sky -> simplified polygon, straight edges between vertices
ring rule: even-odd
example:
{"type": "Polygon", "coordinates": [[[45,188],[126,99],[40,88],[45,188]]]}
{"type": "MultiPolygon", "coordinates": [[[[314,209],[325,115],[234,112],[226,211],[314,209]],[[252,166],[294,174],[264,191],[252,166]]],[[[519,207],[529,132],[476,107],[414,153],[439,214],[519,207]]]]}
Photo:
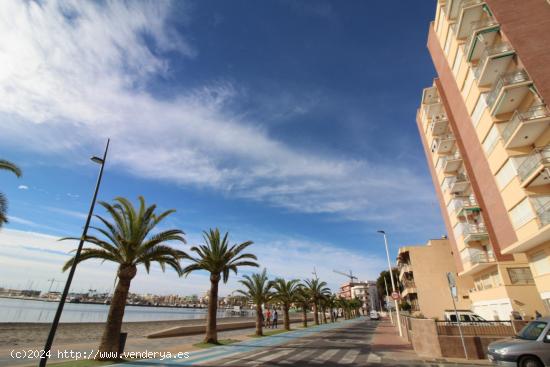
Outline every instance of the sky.
{"type": "MultiPolygon", "coordinates": [[[[377,230],[387,231],[392,260],[400,246],[424,243],[445,233],[415,121],[422,90],[431,84],[434,72],[426,47],[427,30],[435,12],[435,0],[394,2],[301,0],[243,1],[54,1],[28,2],[0,1],[0,158],[15,162],[24,170],[21,178],[0,171],[0,189],[9,199],[9,223],[0,230],[0,286],[58,290],[67,275],[59,270],[77,244],[57,239],[63,236],[80,236],[99,169],[88,157],[102,154],[107,138],[112,139],[98,200],[111,201],[120,195],[136,201],[139,194],[162,210],[177,209],[158,229],[179,228],[186,232],[187,245],[178,245],[185,251],[202,241],[201,231],[216,227],[229,232],[232,243],[254,240],[251,250],[272,277],[311,278],[313,270],[334,289],[347,279],[332,270],[351,271],[361,279],[374,279],[387,265],[383,239],[377,230]]],[[[149,277],[141,267],[130,291],[163,294],[203,294],[208,288],[208,274],[199,272],[183,279],[154,267],[149,277]]],[[[73,284],[74,291],[112,289],[117,268],[112,264],[90,261],[79,266],[73,284]]],[[[237,289],[240,276],[258,270],[245,267],[220,289],[223,295],[237,289]]],[[[94,213],[104,215],[100,206],[94,213]]]]}

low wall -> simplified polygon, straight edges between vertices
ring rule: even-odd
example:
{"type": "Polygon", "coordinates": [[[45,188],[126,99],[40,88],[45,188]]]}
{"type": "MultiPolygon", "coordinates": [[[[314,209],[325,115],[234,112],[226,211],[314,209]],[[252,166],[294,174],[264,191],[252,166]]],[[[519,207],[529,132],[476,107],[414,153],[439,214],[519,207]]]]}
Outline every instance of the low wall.
{"type": "Polygon", "coordinates": [[[423,319],[409,318],[408,323],[409,321],[411,329],[409,333],[409,340],[412,341],[412,345],[416,353],[420,356],[425,356],[434,358],[442,357],[441,348],[439,342],[436,326],[434,320],[430,319],[423,319]]]}
{"type": "MultiPolygon", "coordinates": [[[[206,332],[206,324],[198,325],[181,326],[168,329],[157,332],[147,335],[147,338],[160,338],[184,336],[202,334],[206,332]]],[[[255,328],[255,320],[253,321],[227,322],[217,324],[217,331],[225,331],[242,329],[255,328]]],[[[301,323],[303,318],[299,318],[291,318],[290,323],[301,323]]],[[[313,321],[313,317],[308,317],[308,322],[313,321]]],[[[280,319],[279,324],[282,328],[283,320],[280,319]]]]}
{"type": "MultiPolygon", "coordinates": [[[[468,354],[468,359],[487,359],[487,347],[491,342],[505,338],[501,336],[464,336],[464,340],[468,354]]],[[[450,336],[440,335],[438,338],[442,357],[451,358],[466,358],[460,336],[450,336]]]]}

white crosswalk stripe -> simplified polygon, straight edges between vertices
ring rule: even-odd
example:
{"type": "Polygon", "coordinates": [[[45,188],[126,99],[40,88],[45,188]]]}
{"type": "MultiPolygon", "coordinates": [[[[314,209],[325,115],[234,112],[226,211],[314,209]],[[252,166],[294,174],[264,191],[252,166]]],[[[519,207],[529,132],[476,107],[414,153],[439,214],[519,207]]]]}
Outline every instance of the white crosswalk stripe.
{"type": "Polygon", "coordinates": [[[311,350],[305,350],[291,356],[279,362],[281,364],[292,364],[297,361],[306,361],[308,357],[316,353],[318,353],[318,350],[313,349],[311,350]]]}
{"type": "Polygon", "coordinates": [[[286,349],[275,352],[276,351],[268,351],[266,355],[257,359],[245,362],[244,364],[247,365],[255,365],[270,361],[287,354],[291,352],[293,350],[288,348],[286,349]]]}
{"type": "Polygon", "coordinates": [[[330,358],[339,352],[339,349],[327,349],[317,356],[312,360],[308,363],[316,364],[320,364],[324,363],[330,358]]]}
{"type": "Polygon", "coordinates": [[[359,350],[355,349],[353,349],[348,351],[347,351],[345,355],[340,359],[339,364],[349,364],[353,363],[359,354],[360,353],[359,350]]]}
{"type": "Polygon", "coordinates": [[[243,356],[237,359],[229,358],[227,362],[222,363],[222,365],[235,364],[241,364],[245,362],[246,361],[254,361],[254,357],[264,354],[269,353],[268,351],[264,350],[262,350],[262,351],[246,355],[243,356]]]}

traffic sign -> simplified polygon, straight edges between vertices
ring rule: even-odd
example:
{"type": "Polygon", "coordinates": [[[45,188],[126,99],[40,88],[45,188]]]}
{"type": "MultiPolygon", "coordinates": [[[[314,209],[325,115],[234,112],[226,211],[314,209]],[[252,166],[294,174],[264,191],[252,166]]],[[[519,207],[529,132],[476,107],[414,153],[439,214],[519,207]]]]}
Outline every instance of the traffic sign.
{"type": "Polygon", "coordinates": [[[398,292],[392,292],[391,296],[393,300],[397,300],[400,299],[400,296],[398,292]]]}

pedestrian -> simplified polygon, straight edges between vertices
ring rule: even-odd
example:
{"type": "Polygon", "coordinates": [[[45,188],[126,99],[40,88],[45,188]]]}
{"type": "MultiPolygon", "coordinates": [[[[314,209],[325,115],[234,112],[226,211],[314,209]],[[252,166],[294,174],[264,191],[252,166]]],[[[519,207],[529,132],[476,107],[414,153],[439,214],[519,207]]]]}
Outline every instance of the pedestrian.
{"type": "Polygon", "coordinates": [[[272,328],[277,328],[278,324],[277,326],[278,318],[278,313],[276,309],[275,309],[273,313],[272,322],[272,328]]]}
{"type": "Polygon", "coordinates": [[[271,326],[271,316],[272,318],[271,312],[269,308],[267,308],[265,322],[265,327],[268,328],[271,326]]]}
{"type": "Polygon", "coordinates": [[[535,319],[537,320],[541,318],[542,318],[542,314],[537,310],[535,310],[535,319]]]}

